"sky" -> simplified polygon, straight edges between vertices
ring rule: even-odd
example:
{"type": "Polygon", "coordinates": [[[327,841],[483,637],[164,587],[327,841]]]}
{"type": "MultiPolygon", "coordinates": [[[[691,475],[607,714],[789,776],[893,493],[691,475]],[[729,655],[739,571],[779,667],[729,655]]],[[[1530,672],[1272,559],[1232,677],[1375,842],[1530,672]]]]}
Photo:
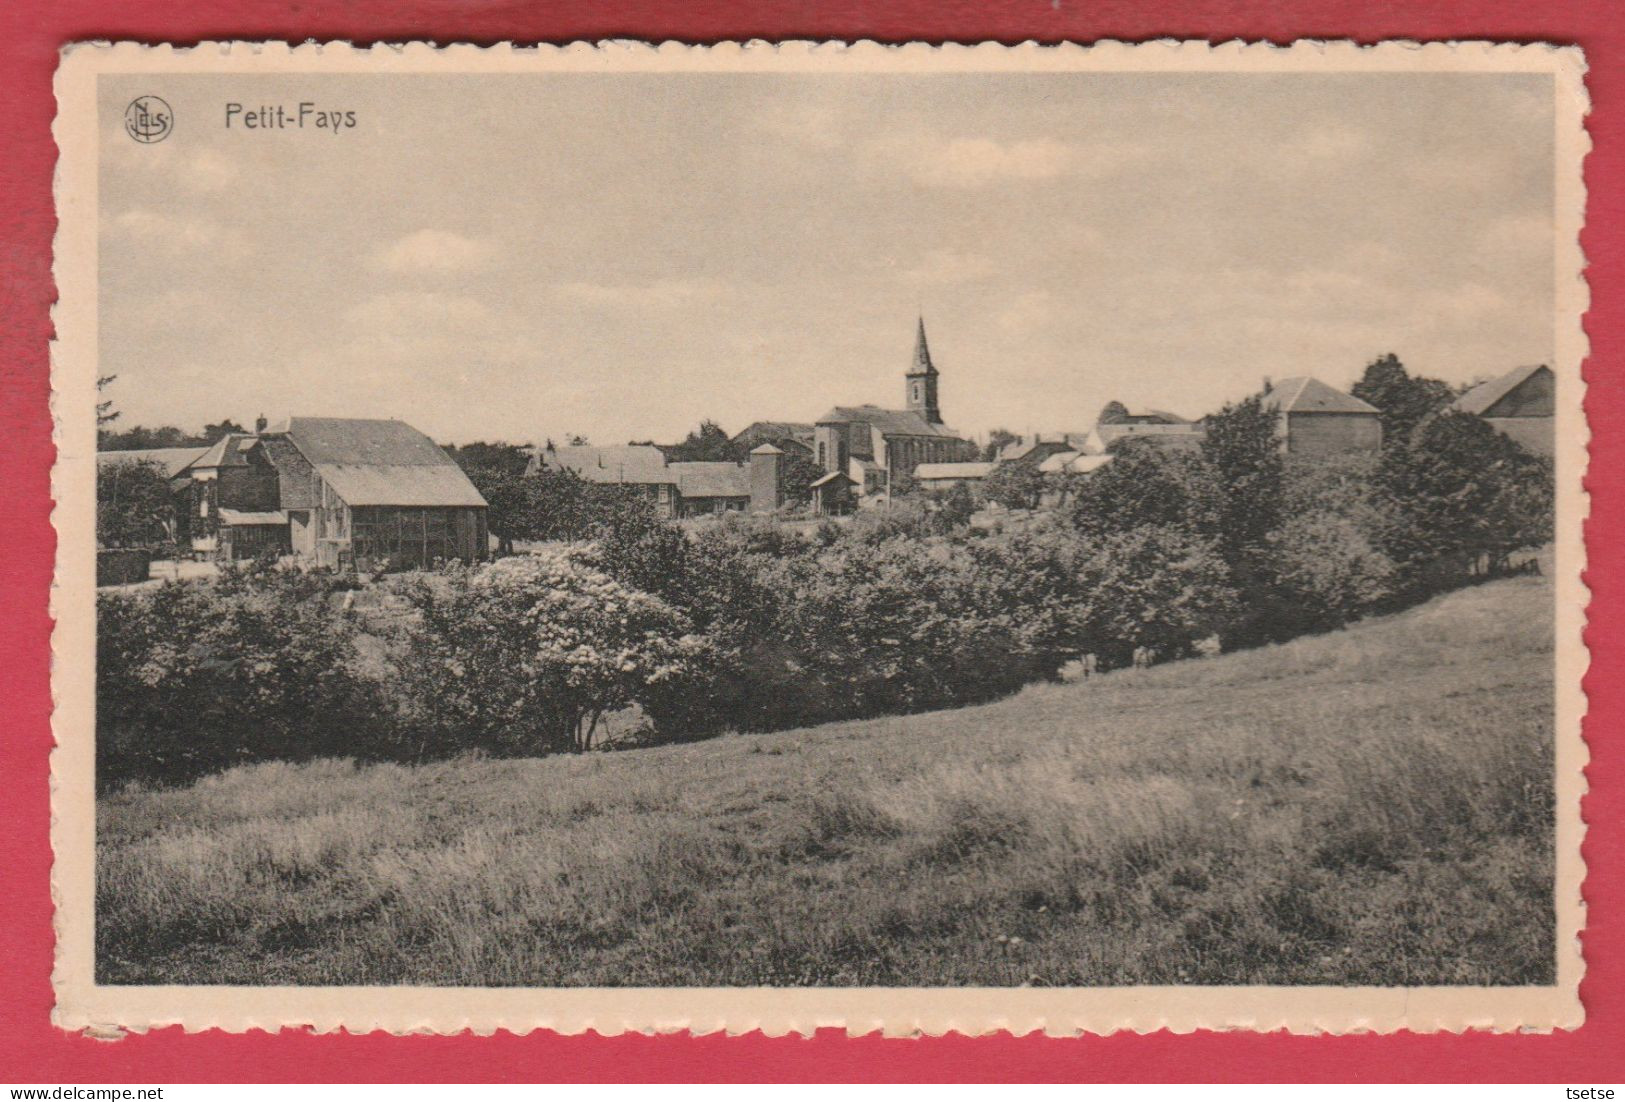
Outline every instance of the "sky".
{"type": "Polygon", "coordinates": [[[838,403],[900,406],[919,313],[926,318],[946,422],[965,433],[1086,430],[1111,399],[1198,416],[1258,389],[1262,378],[1309,374],[1346,388],[1375,356],[1394,351],[1414,371],[1459,383],[1553,358],[1553,86],[1550,76],[1455,74],[1077,74],[797,75],[645,74],[102,77],[101,95],[100,356],[123,427],[306,416],[401,417],[441,441],[674,440],[707,417],[734,432],[755,420],[813,420],[838,403]],[[356,126],[334,130],[227,127],[226,104],[354,111],[356,126]],[[176,120],[166,141],[137,144],[121,128],[125,104],[147,93],[165,98],[176,120]]]}

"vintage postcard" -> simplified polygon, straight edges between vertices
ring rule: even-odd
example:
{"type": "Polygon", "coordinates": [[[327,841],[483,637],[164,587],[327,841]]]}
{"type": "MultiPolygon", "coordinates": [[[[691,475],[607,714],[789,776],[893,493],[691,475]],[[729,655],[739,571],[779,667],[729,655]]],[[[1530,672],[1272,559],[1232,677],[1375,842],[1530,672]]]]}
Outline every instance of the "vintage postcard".
{"type": "Polygon", "coordinates": [[[1576,48],[1484,43],[1016,46],[606,43],[534,48],[79,44],[64,50],[58,77],[54,822],[58,1024],[72,1030],[706,1031],[1068,1034],[1122,1030],[1547,1031],[1581,1024],[1584,559],[1584,59],[1576,48]]]}

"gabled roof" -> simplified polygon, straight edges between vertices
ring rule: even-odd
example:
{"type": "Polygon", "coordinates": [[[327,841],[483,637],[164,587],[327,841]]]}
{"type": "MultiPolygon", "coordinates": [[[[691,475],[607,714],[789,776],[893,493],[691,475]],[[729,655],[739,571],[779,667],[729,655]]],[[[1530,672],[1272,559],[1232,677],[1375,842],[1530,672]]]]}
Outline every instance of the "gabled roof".
{"type": "Polygon", "coordinates": [[[257,437],[251,434],[228,433],[208,448],[205,454],[191,466],[198,468],[215,468],[247,465],[246,453],[253,448],[258,441],[257,437]]]}
{"type": "Polygon", "coordinates": [[[296,417],[267,434],[285,434],[322,479],[350,506],[486,506],[486,502],[456,463],[434,441],[404,422],[389,420],[296,417]]]}
{"type": "Polygon", "coordinates": [[[188,469],[210,449],[199,447],[187,447],[98,452],[96,457],[98,468],[143,462],[151,463],[163,470],[166,477],[174,478],[188,469]]]}
{"type": "Polygon", "coordinates": [[[1362,400],[1332,387],[1311,376],[1299,376],[1281,380],[1263,398],[1265,406],[1286,413],[1357,413],[1379,415],[1379,410],[1362,400]]]}
{"type": "Polygon", "coordinates": [[[652,445],[597,446],[581,445],[550,448],[537,448],[534,452],[540,466],[560,470],[570,470],[587,481],[604,484],[674,484],[677,477],[669,470],[664,452],[652,445]]]}
{"type": "Polygon", "coordinates": [[[1530,365],[1517,368],[1499,377],[1477,385],[1458,398],[1452,407],[1462,412],[1482,415],[1539,372],[1550,370],[1544,365],[1530,365]]]}
{"type": "Polygon", "coordinates": [[[862,422],[870,424],[881,432],[883,436],[916,436],[946,438],[958,438],[958,434],[943,425],[929,423],[920,413],[909,410],[887,410],[871,405],[851,407],[837,406],[820,418],[818,424],[862,422]]]}
{"type": "Polygon", "coordinates": [[[947,479],[976,479],[985,478],[994,468],[996,464],[989,462],[943,462],[917,464],[913,475],[918,480],[947,479]]]}
{"type": "Polygon", "coordinates": [[[226,525],[235,527],[256,526],[277,526],[289,524],[287,512],[279,511],[244,511],[221,507],[218,511],[219,520],[226,525]]]}
{"type": "Polygon", "coordinates": [[[848,475],[843,472],[837,471],[832,471],[825,474],[811,483],[811,487],[816,488],[829,484],[838,480],[843,480],[848,483],[854,482],[848,475]]]}
{"type": "Polygon", "coordinates": [[[750,469],[746,466],[729,462],[705,461],[671,463],[667,469],[675,474],[679,491],[686,498],[721,497],[748,497],[750,493],[750,469]]]}

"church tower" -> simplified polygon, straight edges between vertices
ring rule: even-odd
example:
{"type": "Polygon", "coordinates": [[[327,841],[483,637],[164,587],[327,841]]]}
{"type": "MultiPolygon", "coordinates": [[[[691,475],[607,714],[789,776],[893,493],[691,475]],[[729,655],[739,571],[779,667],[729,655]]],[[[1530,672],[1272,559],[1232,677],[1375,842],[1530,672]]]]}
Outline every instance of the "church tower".
{"type": "Polygon", "coordinates": [[[938,371],[931,359],[922,317],[918,321],[917,340],[912,362],[906,376],[907,409],[921,414],[928,423],[935,425],[943,423],[938,400],[938,371]]]}

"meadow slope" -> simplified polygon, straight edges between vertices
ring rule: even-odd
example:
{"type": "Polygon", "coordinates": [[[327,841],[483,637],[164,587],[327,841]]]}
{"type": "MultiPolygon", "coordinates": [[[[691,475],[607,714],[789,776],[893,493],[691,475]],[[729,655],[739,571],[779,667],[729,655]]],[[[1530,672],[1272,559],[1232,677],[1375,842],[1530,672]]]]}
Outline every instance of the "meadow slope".
{"type": "Polygon", "coordinates": [[[1031,689],[993,705],[664,748],[527,760],[466,759],[416,767],[323,762],[241,768],[177,790],[125,791],[99,803],[98,952],[102,983],[426,983],[500,985],[951,985],[1211,983],[1507,984],[1552,982],[1552,590],[1541,578],[1516,578],[1454,593],[1405,613],[1277,647],[1031,689]]]}

